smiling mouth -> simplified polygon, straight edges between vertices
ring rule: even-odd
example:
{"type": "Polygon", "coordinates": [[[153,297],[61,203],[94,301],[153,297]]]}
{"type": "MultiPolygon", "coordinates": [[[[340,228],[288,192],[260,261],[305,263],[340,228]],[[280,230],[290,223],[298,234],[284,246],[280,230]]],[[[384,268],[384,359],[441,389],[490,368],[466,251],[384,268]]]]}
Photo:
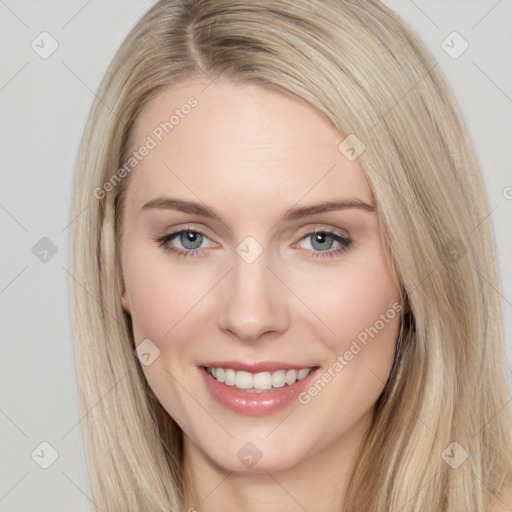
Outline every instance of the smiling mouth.
{"type": "Polygon", "coordinates": [[[318,366],[308,368],[281,370],[270,372],[263,372],[253,373],[245,371],[238,371],[228,368],[202,367],[212,378],[228,387],[254,393],[268,392],[279,388],[288,387],[303,379],[313,371],[319,368],[318,366]]]}

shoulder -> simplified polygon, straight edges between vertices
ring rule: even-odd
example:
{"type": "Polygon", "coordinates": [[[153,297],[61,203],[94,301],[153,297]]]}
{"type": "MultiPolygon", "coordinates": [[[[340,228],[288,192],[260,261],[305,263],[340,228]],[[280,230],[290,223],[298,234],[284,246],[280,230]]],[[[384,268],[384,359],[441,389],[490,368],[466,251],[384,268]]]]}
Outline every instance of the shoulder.
{"type": "Polygon", "coordinates": [[[511,487],[504,488],[498,496],[498,498],[491,508],[489,512],[512,512],[512,485],[511,487]]]}

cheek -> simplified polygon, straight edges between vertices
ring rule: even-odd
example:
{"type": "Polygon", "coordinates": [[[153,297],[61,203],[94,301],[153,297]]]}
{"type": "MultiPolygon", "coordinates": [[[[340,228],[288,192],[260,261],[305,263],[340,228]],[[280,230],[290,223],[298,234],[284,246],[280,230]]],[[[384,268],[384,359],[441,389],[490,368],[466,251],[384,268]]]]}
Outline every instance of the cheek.
{"type": "MultiPolygon", "coordinates": [[[[398,323],[392,320],[398,316],[399,303],[399,293],[383,255],[376,251],[370,256],[356,259],[334,270],[331,268],[326,271],[316,272],[314,276],[310,274],[307,281],[302,280],[300,284],[300,293],[310,308],[325,325],[328,329],[326,338],[333,349],[339,350],[344,348],[346,344],[377,324],[377,330],[383,329],[382,320],[386,326],[398,323]],[[378,253],[378,257],[373,256],[378,253]]],[[[386,327],[384,330],[388,332],[392,330],[386,327]]]]}
{"type": "Polygon", "coordinates": [[[188,396],[181,388],[179,382],[195,382],[195,374],[193,366],[193,346],[190,342],[190,333],[200,326],[200,320],[196,315],[200,312],[201,302],[213,284],[208,285],[205,272],[186,272],[183,265],[168,261],[172,256],[163,255],[140,257],[143,251],[139,251],[139,256],[134,251],[125,263],[128,295],[135,341],[135,346],[149,338],[159,351],[159,355],[148,365],[141,365],[148,383],[158,399],[172,417],[183,427],[190,406],[187,402],[188,396]]]}
{"type": "MultiPolygon", "coordinates": [[[[313,272],[309,269],[296,269],[290,274],[283,273],[283,278],[288,281],[314,316],[301,313],[304,308],[299,306],[294,312],[290,312],[292,318],[299,314],[301,324],[307,317],[318,323],[318,329],[323,331],[322,337],[336,353],[347,350],[353,339],[363,339],[368,332],[374,333],[373,327],[384,332],[378,334],[390,336],[398,323],[396,311],[391,307],[399,301],[399,294],[383,255],[378,248],[337,268],[331,266],[319,267],[313,272]],[[384,315],[385,329],[382,328],[382,315],[384,315]]],[[[129,300],[136,344],[146,338],[163,341],[180,331],[181,323],[190,325],[208,301],[207,294],[214,288],[219,276],[219,269],[195,264],[192,272],[188,262],[182,261],[177,263],[172,255],[159,254],[134,248],[125,262],[126,273],[129,278],[126,283],[129,294],[129,300]]]]}
{"type": "Polygon", "coordinates": [[[328,438],[327,430],[334,436],[341,429],[348,429],[368,413],[380,395],[390,374],[400,323],[400,312],[399,293],[384,258],[369,258],[340,270],[336,279],[317,279],[314,293],[309,294],[311,308],[333,332],[328,332],[322,327],[324,345],[330,350],[325,362],[324,373],[299,397],[299,401],[312,416],[318,418],[318,425],[330,425],[324,433],[328,438]]]}
{"type": "Polygon", "coordinates": [[[331,305],[327,304],[326,313],[339,340],[344,342],[357,338],[364,338],[363,333],[376,326],[380,330],[383,326],[381,318],[384,314],[386,326],[389,319],[394,317],[395,311],[392,306],[399,298],[394,284],[385,273],[375,268],[373,272],[371,268],[367,268],[364,272],[353,272],[342,282],[337,294],[332,289],[329,297],[331,305]]]}
{"type": "Polygon", "coordinates": [[[175,259],[173,255],[165,253],[163,249],[150,246],[144,246],[127,240],[124,250],[123,266],[125,274],[125,282],[136,344],[140,343],[143,339],[148,338],[159,344],[164,340],[170,338],[178,330],[182,321],[189,322],[194,313],[194,306],[208,291],[208,282],[204,271],[199,270],[192,272],[187,269],[188,262],[175,259]]]}
{"type": "Polygon", "coordinates": [[[399,302],[399,293],[382,251],[376,250],[367,253],[367,257],[360,257],[340,266],[336,271],[330,270],[324,273],[316,272],[314,276],[310,276],[307,283],[303,283],[299,292],[315,315],[316,332],[320,335],[329,354],[324,362],[326,368],[330,369],[333,385],[328,384],[330,391],[322,394],[321,404],[326,399],[344,405],[343,410],[354,414],[354,418],[377,399],[388,377],[392,365],[394,352],[399,331],[401,306],[399,302]]]}

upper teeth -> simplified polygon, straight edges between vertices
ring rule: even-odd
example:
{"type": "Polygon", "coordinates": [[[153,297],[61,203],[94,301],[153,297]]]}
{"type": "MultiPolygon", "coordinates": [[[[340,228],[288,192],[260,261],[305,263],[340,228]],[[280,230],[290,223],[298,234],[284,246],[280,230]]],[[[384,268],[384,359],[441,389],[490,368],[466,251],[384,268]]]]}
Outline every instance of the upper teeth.
{"type": "Polygon", "coordinates": [[[242,389],[268,390],[274,387],[277,388],[282,387],[286,384],[291,385],[307,376],[312,370],[312,368],[302,369],[298,370],[294,369],[288,370],[278,370],[274,372],[263,372],[254,374],[246,371],[236,371],[232,369],[216,368],[207,367],[207,372],[215,378],[219,382],[242,389]]]}

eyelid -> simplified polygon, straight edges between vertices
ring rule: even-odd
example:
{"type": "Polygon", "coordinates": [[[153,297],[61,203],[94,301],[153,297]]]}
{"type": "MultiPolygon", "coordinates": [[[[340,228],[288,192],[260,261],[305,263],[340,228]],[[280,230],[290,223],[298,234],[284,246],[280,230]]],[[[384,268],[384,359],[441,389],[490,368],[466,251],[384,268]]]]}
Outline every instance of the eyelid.
{"type": "Polygon", "coordinates": [[[166,228],[162,230],[160,237],[168,236],[172,235],[176,236],[182,232],[186,232],[190,231],[192,232],[196,232],[209,240],[212,244],[219,245],[218,243],[214,241],[215,237],[210,234],[210,230],[208,228],[200,227],[196,227],[189,223],[185,225],[179,225],[166,228]]]}
{"type": "Polygon", "coordinates": [[[335,240],[339,245],[337,249],[333,249],[326,251],[307,251],[312,252],[319,257],[330,255],[335,256],[338,251],[343,251],[353,245],[353,240],[351,236],[337,231],[336,228],[311,228],[298,237],[298,239],[292,247],[294,247],[313,235],[317,233],[325,234],[335,240]]]}
{"type": "Polygon", "coordinates": [[[351,235],[347,232],[349,231],[343,229],[323,224],[317,224],[312,227],[307,227],[298,231],[303,234],[297,235],[301,238],[309,234],[316,232],[322,232],[333,233],[338,235],[344,238],[351,239],[351,235]]]}
{"type": "MultiPolygon", "coordinates": [[[[298,239],[298,243],[305,237],[310,234],[318,232],[332,233],[350,241],[352,241],[351,235],[344,229],[317,223],[313,227],[309,226],[300,229],[298,234],[293,237],[298,239]]],[[[172,235],[176,236],[183,231],[189,231],[196,232],[207,238],[218,247],[220,245],[213,240],[208,232],[209,230],[202,227],[194,227],[191,222],[187,224],[170,227],[166,227],[158,238],[172,235]]]]}

